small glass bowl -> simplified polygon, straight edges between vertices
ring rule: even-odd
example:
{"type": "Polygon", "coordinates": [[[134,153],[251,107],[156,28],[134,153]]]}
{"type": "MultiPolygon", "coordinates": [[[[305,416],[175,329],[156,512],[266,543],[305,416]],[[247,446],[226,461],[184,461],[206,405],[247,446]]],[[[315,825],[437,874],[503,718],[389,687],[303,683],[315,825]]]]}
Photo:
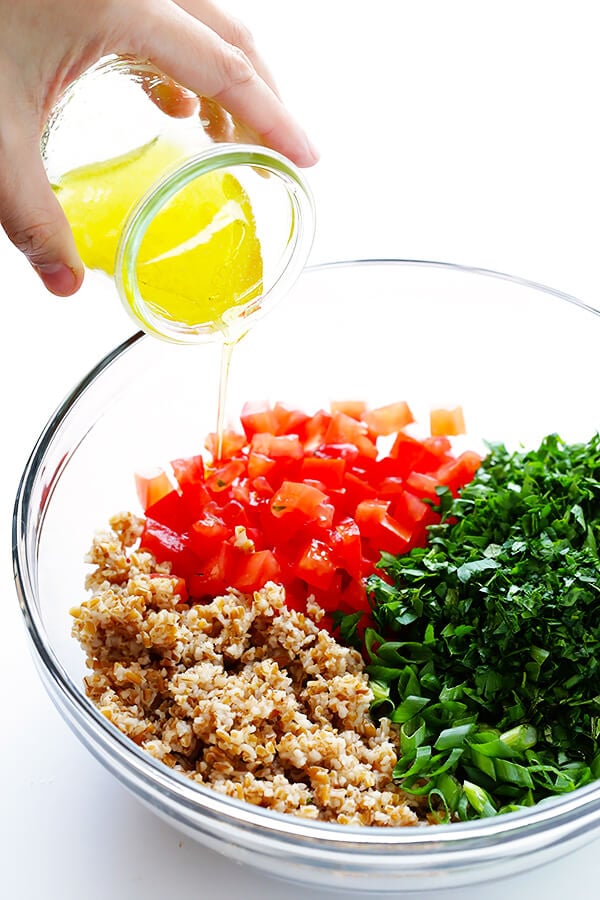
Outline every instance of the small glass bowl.
{"type": "MultiPolygon", "coordinates": [[[[76,213],[66,208],[84,259],[96,232],[102,231],[102,268],[111,267],[118,295],[137,327],[173,343],[199,343],[227,337],[233,340],[283,298],[304,267],[312,245],[315,225],[314,205],[309,186],[300,171],[284,156],[266,147],[216,103],[182,88],[147,62],[111,54],[88,69],[68,87],[51,112],[41,140],[41,150],[48,177],[64,204],[62,191],[72,173],[86,172],[85,184],[75,189],[81,201],[76,213]],[[175,210],[194,210],[203,191],[211,198],[221,193],[215,186],[215,176],[228,178],[229,189],[222,187],[222,206],[209,222],[195,222],[191,216],[183,224],[185,238],[166,227],[152,238],[152,258],[175,257],[191,245],[208,243],[213,230],[218,232],[226,220],[240,231],[249,227],[238,201],[240,196],[248,199],[252,232],[260,246],[260,265],[246,271],[234,307],[213,320],[200,317],[180,322],[150,298],[137,264],[148,230],[169,206],[175,210]],[[140,194],[123,186],[123,175],[117,182],[118,221],[106,218],[107,195],[112,197],[114,172],[132,153],[149,168],[134,169],[127,179],[140,178],[140,194]],[[158,146],[162,150],[153,165],[147,161],[158,146]],[[240,194],[231,199],[231,184],[237,184],[240,194]],[[118,192],[131,191],[126,203],[118,192]],[[103,245],[114,247],[114,257],[103,245]],[[239,212],[224,212],[228,205],[239,212]],[[185,193],[194,184],[194,194],[185,193]]],[[[222,249],[213,265],[216,271],[236,263],[235,259],[224,258],[222,249]]],[[[192,300],[202,301],[202,284],[215,285],[199,278],[192,300]]]]}
{"type": "MultiPolygon", "coordinates": [[[[205,845],[273,875],[294,881],[365,893],[451,887],[506,876],[555,859],[596,837],[600,824],[600,782],[527,810],[472,822],[429,827],[363,828],[330,825],[268,811],[219,795],[172,772],[136,746],[95,709],[83,692],[84,657],[70,632],[69,608],[84,598],[85,555],[95,530],[121,509],[138,509],[132,473],[147,465],[197,452],[204,435],[214,427],[219,364],[217,346],[178,347],[137,334],[103,359],[68,396],[46,426],[26,466],[15,504],[13,553],[17,588],[36,664],[50,696],[75,733],[101,763],[152,810],[205,845]]],[[[471,442],[486,439],[533,446],[546,433],[559,432],[567,441],[588,439],[600,426],[599,410],[589,386],[596,384],[600,315],[572,297],[535,284],[491,272],[441,264],[375,259],[305,269],[290,295],[241,342],[233,357],[229,410],[233,417],[248,399],[282,400],[312,410],[334,399],[365,398],[374,406],[405,398],[424,422],[431,406],[463,404],[471,442]]]]}

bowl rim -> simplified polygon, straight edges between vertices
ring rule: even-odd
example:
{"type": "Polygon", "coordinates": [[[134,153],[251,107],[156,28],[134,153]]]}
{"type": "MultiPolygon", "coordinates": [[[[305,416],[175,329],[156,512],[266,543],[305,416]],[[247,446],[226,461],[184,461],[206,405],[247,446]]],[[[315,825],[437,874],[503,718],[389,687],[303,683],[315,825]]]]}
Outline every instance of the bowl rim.
{"type": "MultiPolygon", "coordinates": [[[[525,838],[535,840],[551,825],[581,830],[600,818],[600,781],[542,802],[531,808],[490,818],[430,827],[397,827],[375,828],[334,824],[266,810],[221,794],[169,769],[138,746],[105,718],[72,681],[53,650],[37,606],[35,578],[31,579],[38,547],[28,540],[29,498],[46,456],[78,401],[110,367],[142,341],[155,339],[139,330],[105,355],[78,383],[51,415],[38,438],[21,475],[14,504],[12,528],[12,556],[16,590],[35,661],[41,673],[49,676],[51,684],[45,686],[60,711],[81,739],[81,721],[89,736],[100,744],[131,774],[147,787],[147,796],[163,796],[166,803],[195,815],[205,815],[241,829],[259,832],[264,837],[289,844],[299,841],[310,847],[337,852],[396,854],[402,849],[421,858],[435,850],[455,851],[468,845],[470,850],[502,846],[525,838]]],[[[528,279],[485,268],[446,262],[388,257],[380,258],[365,257],[317,263],[305,267],[302,277],[322,271],[360,266],[424,267],[503,280],[562,300],[600,317],[600,310],[562,291],[528,279]]],[[[50,497],[68,459],[65,459],[49,490],[50,497]]],[[[86,436],[83,432],[68,458],[86,436]]]]}

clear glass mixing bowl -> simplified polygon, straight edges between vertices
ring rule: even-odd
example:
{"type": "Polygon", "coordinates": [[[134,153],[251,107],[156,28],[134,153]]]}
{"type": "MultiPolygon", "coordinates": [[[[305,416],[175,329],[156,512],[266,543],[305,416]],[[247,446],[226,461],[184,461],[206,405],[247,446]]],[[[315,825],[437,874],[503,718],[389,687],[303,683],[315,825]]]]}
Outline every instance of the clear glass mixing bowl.
{"type": "MultiPolygon", "coordinates": [[[[464,824],[397,829],[367,829],[329,825],[265,811],[215,793],[180,777],[146,754],[111,725],[86,698],[82,688],[83,654],[70,635],[69,608],[83,599],[84,557],[94,531],[118,510],[137,507],[132,473],[148,465],[197,452],[206,433],[214,429],[220,349],[213,345],[181,348],[137,333],[102,360],[67,397],[46,426],[26,466],[16,501],[14,520],[14,561],[17,588],[37,667],[52,700],[83,743],[129,789],[156,812],[194,838],[216,850],[281,878],[363,892],[438,889],[502,876],[542,864],[592,839],[600,826],[600,782],[526,811],[464,824]]],[[[251,331],[234,353],[228,408],[233,419],[246,399],[280,399],[312,410],[334,398],[365,397],[373,406],[406,398],[419,419],[434,405],[462,403],[471,441],[484,438],[529,446],[551,431],[569,440],[586,439],[600,427],[599,408],[594,399],[600,331],[600,316],[573,298],[541,286],[494,273],[440,264],[387,260],[340,263],[306,269],[285,301],[251,331]]]]}

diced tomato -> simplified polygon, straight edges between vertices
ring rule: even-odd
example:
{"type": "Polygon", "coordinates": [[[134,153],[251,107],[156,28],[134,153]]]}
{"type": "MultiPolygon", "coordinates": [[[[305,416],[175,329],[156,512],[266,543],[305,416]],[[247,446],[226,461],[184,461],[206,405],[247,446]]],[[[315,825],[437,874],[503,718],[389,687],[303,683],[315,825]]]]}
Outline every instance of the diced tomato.
{"type": "Polygon", "coordinates": [[[234,580],[236,588],[241,591],[248,592],[259,590],[269,581],[278,582],[281,571],[279,563],[271,550],[266,549],[255,552],[247,553],[241,558],[237,562],[234,580]]]}
{"type": "Polygon", "coordinates": [[[466,431],[463,411],[461,405],[451,409],[438,408],[430,410],[430,430],[432,436],[441,435],[445,436],[462,434],[466,431]]]}
{"type": "Polygon", "coordinates": [[[406,485],[419,497],[424,497],[435,500],[439,499],[435,488],[440,484],[438,480],[434,475],[417,472],[411,472],[406,480],[406,485]]]}
{"type": "Polygon", "coordinates": [[[206,480],[206,486],[212,492],[220,492],[230,487],[233,481],[245,472],[246,466],[245,462],[241,460],[231,460],[213,471],[211,475],[206,480]]]}
{"type": "Polygon", "coordinates": [[[421,523],[426,520],[431,521],[435,520],[436,516],[431,507],[416,495],[409,490],[405,490],[395,498],[393,510],[395,517],[401,522],[415,524],[421,523]]]}
{"type": "Polygon", "coordinates": [[[299,439],[296,435],[285,434],[281,435],[275,435],[264,433],[257,433],[252,436],[250,444],[250,452],[264,455],[273,459],[278,459],[282,458],[299,460],[303,458],[304,454],[303,447],[299,439]]]}
{"type": "Polygon", "coordinates": [[[353,464],[357,459],[359,455],[358,449],[354,444],[346,443],[334,443],[332,444],[320,444],[314,451],[314,457],[337,459],[343,459],[347,465],[353,464]]]}
{"type": "Polygon", "coordinates": [[[355,400],[347,400],[345,401],[332,401],[330,404],[330,409],[332,414],[340,412],[359,421],[367,409],[367,405],[365,401],[355,400]]]}
{"type": "Polygon", "coordinates": [[[438,469],[436,475],[440,484],[448,486],[451,490],[455,491],[469,483],[482,462],[481,457],[476,453],[472,451],[465,451],[454,460],[446,463],[438,469]]]}
{"type": "Polygon", "coordinates": [[[251,451],[248,456],[247,467],[247,471],[248,477],[252,480],[268,476],[271,471],[274,470],[277,464],[275,460],[261,453],[256,453],[251,451]]]}
{"type": "Polygon", "coordinates": [[[425,450],[434,456],[439,460],[443,459],[451,453],[452,446],[447,436],[443,435],[433,436],[425,438],[422,443],[425,450]]]}
{"type": "Polygon", "coordinates": [[[296,574],[310,585],[316,588],[327,591],[331,586],[335,573],[336,568],[332,552],[328,545],[323,541],[313,538],[304,545],[295,562],[294,567],[296,574]]]}
{"type": "Polygon", "coordinates": [[[204,461],[202,455],[196,455],[191,457],[172,460],[171,465],[179,487],[183,489],[186,485],[202,483],[204,476],[204,461]]]}
{"type": "Polygon", "coordinates": [[[377,448],[368,435],[366,425],[340,412],[336,412],[332,417],[325,434],[324,442],[329,444],[336,443],[350,443],[356,446],[360,455],[368,458],[375,459],[377,455],[377,448]]]}
{"type": "Polygon", "coordinates": [[[274,490],[268,479],[263,475],[253,478],[252,484],[254,491],[261,497],[272,497],[274,490]]]}
{"type": "Polygon", "coordinates": [[[319,509],[327,500],[327,495],[318,489],[300,482],[284,482],[273,497],[270,506],[272,514],[278,519],[293,512],[301,513],[307,519],[316,519],[319,515],[319,509]]]}
{"type": "Polygon", "coordinates": [[[378,526],[386,515],[389,508],[390,502],[386,500],[377,499],[361,500],[356,509],[355,518],[362,534],[370,538],[378,530],[373,526],[378,526]]]}
{"type": "Polygon", "coordinates": [[[301,470],[301,475],[303,480],[315,480],[320,482],[327,488],[339,488],[343,486],[344,475],[346,464],[344,458],[329,458],[310,456],[303,459],[301,470]]]}
{"type": "Polygon", "coordinates": [[[381,480],[378,485],[377,490],[378,495],[385,499],[393,499],[402,495],[405,490],[404,483],[404,479],[396,476],[390,476],[381,480]]]}
{"type": "MultiPolygon", "coordinates": [[[[395,473],[405,477],[417,467],[421,465],[426,453],[425,449],[422,442],[403,432],[399,432],[396,437],[389,454],[390,458],[397,461],[399,468],[395,473]]],[[[437,460],[434,457],[433,464],[436,464],[437,460]]]]}
{"type": "Polygon", "coordinates": [[[279,402],[277,402],[274,407],[273,411],[277,420],[277,434],[283,435],[286,434],[298,434],[310,417],[301,410],[290,408],[279,402]]]}
{"type": "Polygon", "coordinates": [[[397,554],[405,552],[409,548],[413,534],[413,529],[405,527],[388,513],[389,501],[367,500],[358,505],[356,512],[356,519],[362,534],[369,538],[376,540],[378,549],[397,554]]]}
{"type": "Polygon", "coordinates": [[[369,499],[373,499],[377,497],[377,491],[371,484],[364,479],[362,479],[350,472],[347,472],[344,477],[345,497],[346,501],[343,505],[349,515],[353,514],[358,504],[364,500],[369,499]]]}
{"type": "Polygon", "coordinates": [[[202,456],[196,455],[191,457],[175,459],[170,463],[180,489],[183,503],[186,507],[188,521],[191,522],[197,518],[206,502],[210,500],[210,496],[205,486],[204,479],[204,462],[202,456]]]}
{"type": "Polygon", "coordinates": [[[221,509],[221,515],[225,523],[231,527],[239,525],[246,527],[249,525],[249,519],[245,508],[239,501],[232,499],[223,505],[221,509]]]}
{"type": "Polygon", "coordinates": [[[303,441],[305,449],[313,449],[324,442],[327,431],[332,418],[331,415],[323,410],[320,410],[307,420],[302,427],[301,438],[303,441]]]}
{"type": "Polygon", "coordinates": [[[362,551],[360,528],[352,517],[345,517],[332,528],[331,543],[336,563],[340,566],[353,578],[360,580],[362,551]]]}
{"type": "Polygon", "coordinates": [[[182,535],[155,520],[146,517],[144,528],[140,542],[141,548],[149,551],[154,554],[158,562],[172,562],[173,573],[187,579],[196,572],[199,566],[199,560],[190,547],[189,538],[186,534],[182,535]]]}
{"type": "Polygon", "coordinates": [[[393,434],[399,431],[407,425],[415,421],[411,410],[407,403],[402,401],[384,406],[365,412],[362,417],[362,420],[367,426],[369,433],[378,436],[385,436],[393,434]]]}
{"type": "MultiPolygon", "coordinates": [[[[282,404],[246,404],[242,412],[243,434],[225,431],[222,459],[205,467],[202,455],[176,459],[171,464],[177,485],[163,469],[135,479],[147,515],[141,545],[155,554],[160,562],[170,561],[181,598],[197,600],[216,595],[231,587],[250,592],[260,589],[269,579],[285,586],[288,607],[305,612],[308,594],[313,594],[326,613],[325,626],[333,628],[332,611],[370,611],[363,579],[375,572],[382,550],[396,555],[426,543],[428,526],[440,520],[428,501],[437,501],[436,487],[446,485],[455,493],[472,478],[482,459],[470,451],[455,458],[447,434],[417,440],[402,430],[412,414],[404,402],[367,411],[362,401],[332,402],[332,414],[320,409],[313,417],[282,404]],[[378,457],[377,437],[397,433],[389,456],[378,457]],[[242,527],[250,543],[239,540],[242,527]]],[[[215,435],[209,435],[206,446],[214,455],[216,448],[215,435]]]]}
{"type": "Polygon", "coordinates": [[[135,473],[135,481],[137,496],[144,511],[173,490],[173,485],[164,469],[160,468],[156,468],[150,473],[135,473]]]}
{"type": "Polygon", "coordinates": [[[146,508],[145,512],[148,517],[167,526],[175,531],[184,532],[190,524],[189,511],[181,495],[173,488],[170,492],[162,497],[157,501],[146,508]]]}
{"type": "Polygon", "coordinates": [[[217,434],[213,432],[208,435],[205,442],[205,447],[211,454],[213,458],[218,460],[229,459],[233,457],[241,451],[246,446],[246,439],[245,435],[227,429],[223,431],[221,453],[217,458],[217,434]]]}
{"type": "Polygon", "coordinates": [[[231,530],[219,516],[205,511],[201,518],[192,524],[189,533],[189,537],[192,548],[200,557],[204,558],[211,553],[218,544],[225,541],[231,535],[231,530]]]}
{"type": "Polygon", "coordinates": [[[277,414],[268,403],[264,402],[255,403],[251,402],[246,402],[243,407],[240,418],[246,436],[249,441],[253,434],[260,432],[272,434],[274,435],[279,433],[278,427],[279,423],[277,414]]]}
{"type": "Polygon", "coordinates": [[[214,597],[224,592],[226,588],[232,585],[236,562],[239,552],[228,541],[222,543],[213,556],[205,562],[198,569],[188,580],[190,595],[197,598],[210,596],[214,597]]]}

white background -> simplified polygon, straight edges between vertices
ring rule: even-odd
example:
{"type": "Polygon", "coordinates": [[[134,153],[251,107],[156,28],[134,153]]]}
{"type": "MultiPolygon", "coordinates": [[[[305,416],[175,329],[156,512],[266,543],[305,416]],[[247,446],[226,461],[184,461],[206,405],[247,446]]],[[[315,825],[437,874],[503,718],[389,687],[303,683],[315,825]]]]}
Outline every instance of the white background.
{"type": "MultiPolygon", "coordinates": [[[[409,3],[402,0],[304,0],[299,4],[276,0],[231,0],[228,7],[246,21],[277,77],[283,96],[321,149],[321,162],[308,175],[317,203],[318,229],[311,261],[376,256],[423,258],[489,267],[549,284],[600,308],[599,217],[600,202],[598,104],[600,60],[592,2],[424,0],[409,3]]],[[[0,637],[0,773],[0,896],[8,898],[152,900],[172,895],[223,898],[306,897],[306,889],[281,886],[199,847],[153,817],[121,788],[85,751],[58,716],[41,687],[28,651],[13,584],[9,551],[11,508],[21,469],[41,427],[68,389],[108,350],[133,330],[113,293],[86,286],[77,297],[62,301],[45,294],[35,275],[2,235],[0,239],[2,408],[2,614],[0,637]]],[[[447,900],[469,900],[485,889],[487,900],[496,900],[507,893],[558,898],[577,886],[598,883],[598,840],[570,857],[508,882],[448,892],[447,900]]],[[[589,385],[590,395],[573,402],[597,402],[596,391],[589,385]]]]}

